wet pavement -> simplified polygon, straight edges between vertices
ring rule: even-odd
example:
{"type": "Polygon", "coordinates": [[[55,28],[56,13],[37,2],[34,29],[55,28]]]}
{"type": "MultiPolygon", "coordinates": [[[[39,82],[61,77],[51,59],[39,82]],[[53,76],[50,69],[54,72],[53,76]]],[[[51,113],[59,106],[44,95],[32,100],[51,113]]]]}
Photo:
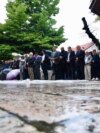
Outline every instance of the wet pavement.
{"type": "Polygon", "coordinates": [[[100,133],[100,81],[46,81],[33,81],[27,80],[25,81],[0,81],[0,133],[100,133]]]}

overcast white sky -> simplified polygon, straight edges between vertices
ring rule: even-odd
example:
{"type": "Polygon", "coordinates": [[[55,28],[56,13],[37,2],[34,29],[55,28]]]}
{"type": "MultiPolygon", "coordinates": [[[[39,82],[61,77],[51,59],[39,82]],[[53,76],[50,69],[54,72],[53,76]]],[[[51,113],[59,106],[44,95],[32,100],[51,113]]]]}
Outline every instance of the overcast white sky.
{"type": "MultiPolygon", "coordinates": [[[[72,44],[80,43],[78,44],[83,44],[83,43],[91,41],[87,36],[83,30],[82,31],[83,24],[81,20],[82,17],[86,17],[87,20],[89,25],[90,25],[91,30],[94,31],[94,34],[97,35],[98,39],[100,36],[100,22],[98,23],[94,23],[95,17],[96,16],[92,14],[89,9],[90,1],[91,0],[61,0],[59,5],[60,9],[60,13],[56,16],[57,22],[57,27],[64,25],[65,29],[65,37],[66,37],[70,40],[66,42],[67,44],[67,42],[71,44],[74,43],[72,44]]],[[[6,17],[5,5],[7,1],[8,0],[0,0],[0,22],[4,22],[4,20],[6,17]]]]}
{"type": "Polygon", "coordinates": [[[94,23],[94,22],[96,15],[94,15],[90,12],[89,8],[90,4],[90,0],[61,0],[60,5],[60,12],[58,16],[57,15],[58,24],[57,22],[58,27],[60,25],[64,25],[65,27],[65,37],[68,37],[69,41],[65,42],[71,43],[68,45],[72,44],[76,44],[77,46],[77,43],[82,44],[88,42],[92,41],[88,38],[88,37],[86,33],[82,30],[83,24],[81,19],[82,17],[86,17],[88,23],[92,31],[94,31],[93,33],[99,37],[100,37],[100,22],[98,23],[94,23]]]}

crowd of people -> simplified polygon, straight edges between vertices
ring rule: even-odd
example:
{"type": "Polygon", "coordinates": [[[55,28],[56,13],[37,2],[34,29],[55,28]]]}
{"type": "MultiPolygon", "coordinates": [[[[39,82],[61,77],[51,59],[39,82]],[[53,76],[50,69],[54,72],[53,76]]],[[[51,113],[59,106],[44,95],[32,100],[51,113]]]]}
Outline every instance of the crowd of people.
{"type": "Polygon", "coordinates": [[[56,50],[56,47],[53,47],[52,52],[48,54],[49,53],[45,50],[42,50],[41,55],[40,52],[35,51],[34,53],[32,52],[20,56],[16,56],[13,60],[5,61],[3,62],[2,69],[8,69],[6,68],[16,69],[20,69],[19,79],[22,80],[26,79],[35,80],[39,79],[38,80],[42,79],[46,80],[50,79],[61,80],[78,80],[76,79],[83,80],[99,80],[100,78],[100,52],[97,52],[94,48],[94,50],[90,52],[86,52],[80,48],[82,47],[81,46],[77,46],[75,51],[73,51],[71,47],[68,47],[68,48],[67,52],[62,46],[60,52],[56,50]],[[49,73],[52,73],[50,77],[49,74],[49,73]]]}

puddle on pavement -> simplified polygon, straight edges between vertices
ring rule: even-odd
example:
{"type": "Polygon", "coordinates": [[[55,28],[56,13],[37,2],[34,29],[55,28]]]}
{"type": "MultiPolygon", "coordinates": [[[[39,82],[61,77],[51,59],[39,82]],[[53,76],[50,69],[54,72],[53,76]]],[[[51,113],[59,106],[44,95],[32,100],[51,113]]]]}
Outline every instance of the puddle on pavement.
{"type": "MultiPolygon", "coordinates": [[[[28,88],[24,83],[19,85],[20,84],[1,84],[0,87],[0,108],[7,112],[11,115],[15,117],[27,125],[31,126],[36,129],[33,133],[100,133],[100,91],[99,89],[100,83],[96,82],[95,83],[87,82],[77,82],[73,81],[75,82],[56,82],[44,83],[38,84],[37,82],[29,84],[28,88]]],[[[2,114],[0,117],[0,121],[1,121],[5,118],[2,119],[2,114]]],[[[10,117],[6,118],[10,120],[10,117]]],[[[6,131],[5,129],[5,133],[9,133],[6,131]]],[[[26,133],[26,131],[23,131],[23,133],[26,133]]],[[[21,132],[19,128],[19,133],[21,132]]],[[[0,129],[2,129],[1,125],[0,129]]]]}

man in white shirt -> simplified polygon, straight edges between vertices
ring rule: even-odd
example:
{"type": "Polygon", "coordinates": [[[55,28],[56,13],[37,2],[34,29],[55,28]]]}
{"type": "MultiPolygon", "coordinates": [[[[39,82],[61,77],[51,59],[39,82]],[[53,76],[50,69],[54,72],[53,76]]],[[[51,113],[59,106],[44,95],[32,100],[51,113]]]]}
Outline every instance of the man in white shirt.
{"type": "Polygon", "coordinates": [[[85,65],[84,69],[85,79],[87,80],[91,80],[91,65],[92,57],[90,53],[88,52],[86,52],[85,55],[85,65]]]}

